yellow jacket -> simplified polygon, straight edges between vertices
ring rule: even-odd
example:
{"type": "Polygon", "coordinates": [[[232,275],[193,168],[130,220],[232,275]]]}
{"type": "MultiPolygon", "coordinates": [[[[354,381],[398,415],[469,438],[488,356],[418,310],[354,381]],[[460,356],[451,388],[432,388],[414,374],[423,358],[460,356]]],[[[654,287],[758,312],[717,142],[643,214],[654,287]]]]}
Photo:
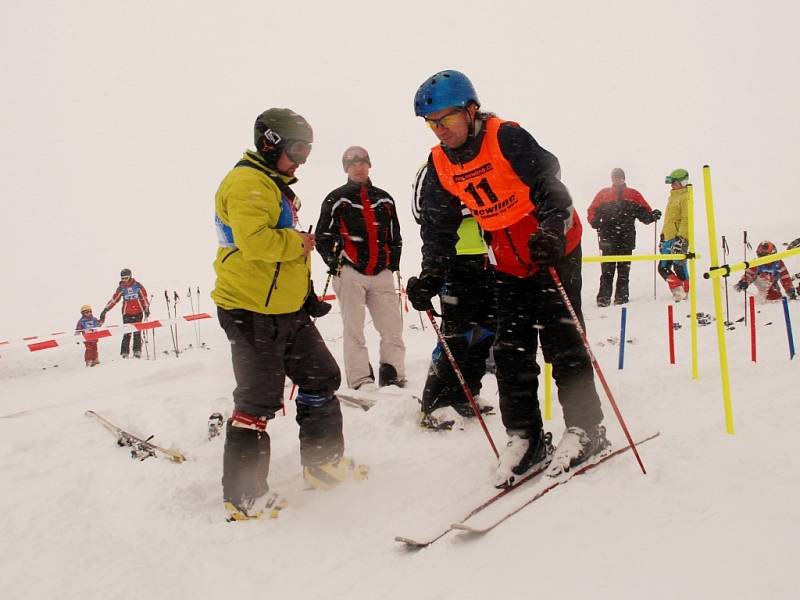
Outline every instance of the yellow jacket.
{"type": "Polygon", "coordinates": [[[668,200],[663,220],[662,233],[664,240],[669,240],[679,236],[688,239],[688,187],[671,190],[668,200]]]}
{"type": "Polygon", "coordinates": [[[224,309],[243,309],[264,314],[284,314],[298,311],[303,305],[309,290],[310,266],[303,252],[302,238],[294,228],[296,218],[292,193],[288,186],[296,182],[296,178],[282,175],[266,166],[256,153],[247,152],[221,183],[215,197],[215,221],[220,245],[214,264],[217,280],[211,297],[218,306],[224,309]]]}

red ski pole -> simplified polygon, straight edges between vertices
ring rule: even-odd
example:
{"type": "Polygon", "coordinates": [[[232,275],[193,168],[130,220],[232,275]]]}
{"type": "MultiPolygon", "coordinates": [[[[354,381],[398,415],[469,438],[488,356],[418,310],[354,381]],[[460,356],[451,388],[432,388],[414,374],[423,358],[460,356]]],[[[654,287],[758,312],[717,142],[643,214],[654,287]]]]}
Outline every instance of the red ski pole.
{"type": "Polygon", "coordinates": [[[568,297],[557,272],[555,268],[550,265],[549,272],[560,294],[562,299],[572,318],[573,323],[581,338],[585,349],[600,380],[628,442],[629,446],[634,454],[643,474],[647,474],[645,468],[616,402],[594,354],[593,353],[584,330],[581,325],[573,306],[568,297]]]}
{"type": "Polygon", "coordinates": [[[475,415],[479,421],[483,430],[496,457],[499,457],[499,453],[482,416],[479,408],[467,384],[455,358],[434,318],[431,310],[429,308],[426,312],[441,345],[462,388],[475,415]]]}

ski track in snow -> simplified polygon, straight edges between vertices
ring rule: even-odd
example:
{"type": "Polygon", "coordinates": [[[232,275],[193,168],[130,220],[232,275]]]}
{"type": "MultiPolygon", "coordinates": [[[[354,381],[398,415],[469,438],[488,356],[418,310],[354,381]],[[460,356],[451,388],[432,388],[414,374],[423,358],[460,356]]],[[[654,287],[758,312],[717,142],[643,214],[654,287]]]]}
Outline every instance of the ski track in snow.
{"type": "MultiPolygon", "coordinates": [[[[626,334],[637,343],[626,348],[625,370],[617,370],[618,345],[601,344],[619,333],[619,308],[598,309],[586,301],[587,334],[634,437],[661,430],[661,436],[640,449],[649,474],[643,477],[629,452],[552,492],[481,539],[453,532],[427,549],[411,552],[392,540],[396,534],[423,538],[457,519],[494,492],[489,482],[495,460],[479,424],[468,422],[464,431],[430,432],[416,427],[417,405],[412,399],[384,398],[368,412],[343,405],[348,454],[371,467],[368,481],[347,483],[328,493],[306,490],[301,475],[294,406],[270,424],[273,448],[270,485],[288,497],[289,505],[275,521],[225,524],[220,494],[222,438],[207,440],[206,421],[212,411],[230,414],[233,382],[227,340],[214,322],[201,329],[212,350],[189,349],[179,358],[160,355],[156,361],[124,361],[115,357],[116,342],[101,341],[101,366],[91,369],[82,367],[82,352],[70,347],[24,361],[1,363],[0,473],[5,484],[0,500],[4,534],[0,549],[0,578],[7,598],[215,598],[230,592],[301,598],[446,598],[521,597],[522,590],[563,597],[632,598],[793,598],[789,564],[800,519],[800,488],[793,434],[799,411],[783,327],[761,328],[758,365],[749,362],[749,333],[743,325],[728,333],[736,435],[725,434],[714,326],[699,327],[700,380],[690,378],[688,303],[675,310],[685,327],[676,332],[678,365],[668,365],[665,299],[654,302],[635,278],[626,334]],[[183,451],[188,460],[180,466],[159,458],[135,462],[99,424],[83,415],[90,408],[132,433],[183,451]]],[[[432,330],[409,329],[414,313],[406,317],[410,393],[420,392],[434,340],[432,330]]],[[[603,397],[609,436],[616,446],[626,442],[609,405],[603,397]]],[[[486,419],[498,447],[506,441],[499,414],[486,419]]],[[[326,338],[341,330],[338,315],[317,322],[326,338]]],[[[783,322],[780,305],[761,306],[762,319],[783,322]]],[[[557,401],[548,427],[558,440],[563,427],[557,401]]],[[[482,397],[496,403],[496,381],[487,375],[482,397]]],[[[586,268],[585,289],[595,288],[595,270],[586,268]]],[[[698,311],[712,312],[703,286],[698,311]]],[[[370,330],[371,356],[376,356],[376,335],[370,330]]],[[[341,360],[341,342],[328,343],[341,360]]],[[[790,305],[797,322],[799,303],[790,305]]]]}

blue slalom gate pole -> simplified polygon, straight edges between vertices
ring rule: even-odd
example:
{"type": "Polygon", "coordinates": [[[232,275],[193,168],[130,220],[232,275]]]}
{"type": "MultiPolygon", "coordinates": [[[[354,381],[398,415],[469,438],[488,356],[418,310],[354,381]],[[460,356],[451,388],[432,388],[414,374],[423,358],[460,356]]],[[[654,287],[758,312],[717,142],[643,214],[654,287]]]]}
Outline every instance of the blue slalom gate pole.
{"type": "Polygon", "coordinates": [[[622,306],[621,317],[621,330],[620,337],[619,354],[618,369],[622,371],[624,364],[624,355],[626,335],[626,330],[627,308],[622,306]]]}
{"type": "Polygon", "coordinates": [[[790,360],[794,358],[795,354],[795,350],[792,331],[789,309],[788,304],[788,299],[784,296],[782,300],[783,305],[789,348],[790,360]]]}

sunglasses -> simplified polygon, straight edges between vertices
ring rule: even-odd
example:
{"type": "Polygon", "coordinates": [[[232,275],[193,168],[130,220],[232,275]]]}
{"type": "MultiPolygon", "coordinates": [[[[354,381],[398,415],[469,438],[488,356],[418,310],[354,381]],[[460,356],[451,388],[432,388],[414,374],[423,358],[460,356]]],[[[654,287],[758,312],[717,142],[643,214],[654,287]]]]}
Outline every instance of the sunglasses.
{"type": "Polygon", "coordinates": [[[311,152],[311,144],[305,142],[300,140],[287,140],[284,149],[287,157],[293,162],[299,165],[305,164],[311,152]]]}
{"type": "Polygon", "coordinates": [[[442,128],[449,128],[455,124],[459,115],[465,110],[461,109],[455,109],[452,111],[437,119],[433,119],[425,117],[424,119],[426,123],[431,129],[442,128]]]}

